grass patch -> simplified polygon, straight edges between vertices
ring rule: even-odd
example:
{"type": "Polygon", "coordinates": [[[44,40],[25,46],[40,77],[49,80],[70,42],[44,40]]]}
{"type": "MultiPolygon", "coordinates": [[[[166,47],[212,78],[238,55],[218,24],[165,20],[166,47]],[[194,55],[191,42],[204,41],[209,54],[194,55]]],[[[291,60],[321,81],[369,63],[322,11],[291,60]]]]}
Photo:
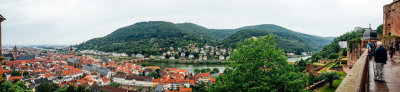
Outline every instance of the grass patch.
{"type": "Polygon", "coordinates": [[[347,74],[343,71],[336,71],[340,76],[344,78],[344,76],[345,78],[347,74]]]}
{"type": "Polygon", "coordinates": [[[343,80],[344,79],[339,79],[341,80],[335,80],[332,85],[333,85],[333,88],[329,88],[329,84],[326,85],[322,88],[317,91],[318,92],[335,92],[335,91],[340,84],[343,80]]]}
{"type": "Polygon", "coordinates": [[[326,64],[318,63],[314,63],[312,64],[317,65],[324,66],[326,64]]]}
{"type": "Polygon", "coordinates": [[[325,71],[331,67],[337,63],[329,63],[328,65],[319,71],[320,72],[327,72],[325,71]]]}
{"type": "MultiPolygon", "coordinates": [[[[338,56],[341,57],[343,56],[343,50],[341,50],[338,52],[338,56]]],[[[346,51],[345,53],[347,53],[346,51]]]]}

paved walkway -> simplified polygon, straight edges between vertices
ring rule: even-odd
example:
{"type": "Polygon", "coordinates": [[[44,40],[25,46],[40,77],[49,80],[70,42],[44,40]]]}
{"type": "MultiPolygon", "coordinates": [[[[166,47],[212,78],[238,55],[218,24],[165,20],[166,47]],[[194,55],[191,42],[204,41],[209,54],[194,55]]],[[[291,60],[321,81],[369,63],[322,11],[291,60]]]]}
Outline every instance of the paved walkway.
{"type": "Polygon", "coordinates": [[[385,63],[383,71],[384,75],[383,75],[386,82],[380,82],[374,81],[374,76],[375,62],[373,61],[372,60],[369,64],[369,82],[370,80],[369,87],[369,91],[372,92],[400,92],[400,55],[399,51],[396,51],[396,53],[393,57],[393,61],[392,59],[391,61],[389,57],[386,65],[385,63]]]}

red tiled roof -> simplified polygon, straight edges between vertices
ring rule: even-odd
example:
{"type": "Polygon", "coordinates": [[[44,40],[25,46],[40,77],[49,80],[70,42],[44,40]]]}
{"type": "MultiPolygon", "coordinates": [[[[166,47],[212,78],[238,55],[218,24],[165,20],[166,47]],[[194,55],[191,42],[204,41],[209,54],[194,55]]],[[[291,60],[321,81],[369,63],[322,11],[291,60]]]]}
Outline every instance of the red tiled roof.
{"type": "Polygon", "coordinates": [[[201,73],[201,77],[210,77],[210,73],[201,73]]]}
{"type": "Polygon", "coordinates": [[[170,80],[165,80],[165,83],[189,83],[189,79],[172,79],[166,78],[170,80]]]}
{"type": "Polygon", "coordinates": [[[44,75],[45,77],[45,78],[53,76],[55,76],[55,74],[53,73],[48,73],[44,75]]]}
{"type": "Polygon", "coordinates": [[[181,85],[180,84],[179,91],[180,92],[192,92],[192,88],[185,88],[181,85]]]}
{"type": "Polygon", "coordinates": [[[10,81],[14,81],[16,79],[21,80],[22,78],[22,76],[11,76],[11,78],[10,76],[8,80],[10,81]]]}
{"type": "Polygon", "coordinates": [[[76,74],[81,72],[81,70],[77,68],[72,68],[69,70],[63,70],[61,73],[65,75],[69,75],[76,74]]]}
{"type": "Polygon", "coordinates": [[[110,81],[110,79],[105,77],[102,78],[102,79],[104,83],[106,83],[110,81]]]}
{"type": "Polygon", "coordinates": [[[160,82],[160,79],[153,79],[153,82],[160,82]]]}

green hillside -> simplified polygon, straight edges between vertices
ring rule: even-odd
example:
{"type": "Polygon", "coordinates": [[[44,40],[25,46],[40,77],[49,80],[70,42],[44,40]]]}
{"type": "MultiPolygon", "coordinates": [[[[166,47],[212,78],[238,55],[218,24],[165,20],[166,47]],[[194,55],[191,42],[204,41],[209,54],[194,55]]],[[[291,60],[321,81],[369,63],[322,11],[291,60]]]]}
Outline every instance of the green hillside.
{"type": "Polygon", "coordinates": [[[145,53],[155,55],[160,54],[158,50],[159,48],[174,47],[180,47],[184,48],[190,44],[196,44],[196,46],[203,46],[206,44],[212,46],[217,46],[231,48],[235,48],[237,43],[251,37],[255,36],[276,35],[276,40],[280,48],[285,50],[286,52],[303,51],[314,51],[322,49],[323,46],[331,42],[332,39],[316,36],[309,35],[292,31],[288,29],[279,26],[268,24],[270,25],[263,25],[249,26],[236,29],[210,29],[191,23],[181,23],[175,24],[170,22],[160,21],[150,21],[148,22],[140,22],[135,24],[120,28],[110,34],[106,36],[89,40],[76,46],[80,50],[97,50],[109,52],[124,52],[129,54],[134,53],[145,53]]]}
{"type": "Polygon", "coordinates": [[[236,43],[243,41],[248,38],[261,36],[270,35],[274,35],[275,39],[278,44],[278,48],[283,49],[287,52],[297,52],[312,51],[316,51],[322,49],[323,46],[330,43],[331,42],[333,38],[329,37],[322,37],[310,35],[302,33],[295,32],[291,30],[275,25],[271,24],[270,24],[261,24],[263,25],[248,26],[237,29],[235,30],[241,30],[230,36],[222,41],[222,45],[226,47],[236,47],[236,43]]]}

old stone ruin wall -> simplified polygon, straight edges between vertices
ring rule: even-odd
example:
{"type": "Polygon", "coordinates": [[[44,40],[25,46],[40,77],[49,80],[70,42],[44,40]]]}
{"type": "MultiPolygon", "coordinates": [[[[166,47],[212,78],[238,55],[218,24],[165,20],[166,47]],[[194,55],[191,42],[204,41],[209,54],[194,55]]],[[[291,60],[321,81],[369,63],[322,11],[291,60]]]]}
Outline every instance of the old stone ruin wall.
{"type": "Polygon", "coordinates": [[[348,48],[352,49],[349,51],[348,49],[347,54],[347,66],[352,67],[356,62],[359,58],[361,56],[362,52],[361,44],[359,43],[349,43],[351,44],[355,44],[348,48]]]}
{"type": "Polygon", "coordinates": [[[383,8],[383,34],[386,35],[393,34],[399,36],[400,36],[400,6],[400,2],[397,2],[400,0],[392,0],[394,1],[390,4],[385,5],[383,8]]]}

